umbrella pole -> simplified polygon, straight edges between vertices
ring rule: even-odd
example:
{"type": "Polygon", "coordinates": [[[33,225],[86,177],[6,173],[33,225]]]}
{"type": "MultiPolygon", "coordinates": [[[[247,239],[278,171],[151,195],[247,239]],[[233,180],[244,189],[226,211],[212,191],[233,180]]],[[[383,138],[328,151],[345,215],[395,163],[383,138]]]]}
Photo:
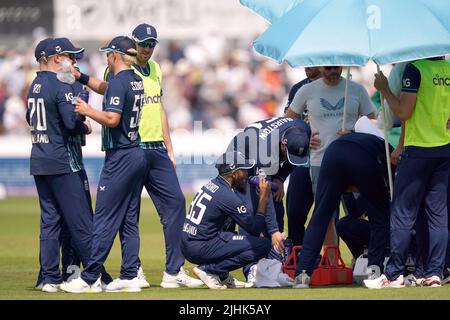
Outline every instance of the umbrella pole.
{"type": "MultiPolygon", "coordinates": [[[[387,135],[386,120],[386,110],[384,104],[384,99],[380,91],[381,110],[383,113],[383,131],[384,135],[385,147],[386,156],[388,173],[389,184],[390,198],[392,202],[393,196],[393,185],[392,172],[390,159],[389,144],[387,135]]],[[[377,73],[380,73],[380,67],[377,63],[377,73]]]]}
{"type": "Polygon", "coordinates": [[[347,110],[347,106],[348,90],[348,86],[350,78],[350,66],[347,67],[346,83],[345,88],[344,102],[343,115],[342,128],[343,132],[345,129],[346,118],[347,110]]]}

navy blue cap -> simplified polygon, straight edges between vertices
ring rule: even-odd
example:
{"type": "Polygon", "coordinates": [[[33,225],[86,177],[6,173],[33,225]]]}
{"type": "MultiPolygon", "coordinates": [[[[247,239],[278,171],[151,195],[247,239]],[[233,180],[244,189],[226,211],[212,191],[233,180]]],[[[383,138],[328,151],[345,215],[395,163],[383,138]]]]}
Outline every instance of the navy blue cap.
{"type": "Polygon", "coordinates": [[[53,40],[53,38],[47,38],[42,40],[36,45],[35,52],[34,54],[37,62],[38,61],[43,57],[47,58],[48,54],[47,52],[47,48],[53,40]]]}
{"type": "Polygon", "coordinates": [[[136,56],[137,54],[136,50],[136,46],[134,42],[131,38],[124,36],[118,36],[114,38],[113,38],[109,44],[105,47],[100,48],[99,50],[103,52],[118,52],[118,53],[127,55],[132,56],[136,56]]]}
{"type": "Polygon", "coordinates": [[[217,160],[215,165],[220,175],[224,175],[240,169],[252,169],[255,165],[255,160],[251,160],[245,159],[241,152],[235,151],[229,151],[220,156],[217,160]]]}
{"type": "Polygon", "coordinates": [[[158,43],[157,36],[157,32],[155,28],[151,25],[143,23],[139,25],[133,30],[132,35],[133,40],[137,42],[142,42],[148,40],[154,40],[158,43]]]}
{"type": "Polygon", "coordinates": [[[55,38],[49,45],[46,50],[47,50],[47,56],[50,57],[59,54],[63,54],[65,53],[72,54],[76,55],[76,57],[80,58],[80,54],[86,49],[82,48],[78,48],[73,45],[71,41],[67,38],[55,38]]]}
{"type": "Polygon", "coordinates": [[[285,141],[286,146],[287,150],[287,156],[288,160],[291,164],[296,166],[308,164],[308,152],[311,133],[310,128],[306,124],[303,126],[293,126],[289,128],[283,133],[282,137],[285,141]]]}

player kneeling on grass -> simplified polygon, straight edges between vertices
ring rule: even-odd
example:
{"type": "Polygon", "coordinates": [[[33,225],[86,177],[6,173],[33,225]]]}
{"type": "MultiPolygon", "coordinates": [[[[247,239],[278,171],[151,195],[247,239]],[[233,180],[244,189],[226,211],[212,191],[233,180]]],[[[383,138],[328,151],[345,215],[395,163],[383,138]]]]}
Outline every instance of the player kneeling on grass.
{"type": "Polygon", "coordinates": [[[259,183],[260,191],[256,216],[252,213],[251,204],[245,203],[240,193],[245,193],[248,179],[247,169],[252,168],[256,163],[252,160],[246,160],[241,153],[235,151],[226,153],[218,159],[216,165],[219,175],[201,188],[192,202],[183,227],[182,240],[182,251],[187,260],[200,266],[194,268],[194,273],[211,289],[244,288],[246,284],[231,276],[229,272],[255,262],[267,255],[271,248],[271,241],[266,237],[259,236],[265,229],[265,217],[268,200],[271,193],[270,183],[262,178],[259,183]],[[235,223],[247,231],[250,235],[238,235],[230,231],[224,231],[226,226],[235,223]]]}
{"type": "Polygon", "coordinates": [[[110,81],[104,99],[103,111],[97,111],[80,99],[77,100],[76,111],[102,124],[102,149],[106,151],[104,166],[100,178],[95,212],[91,255],[88,263],[80,277],[61,285],[61,289],[67,292],[77,293],[92,292],[101,292],[100,272],[113,244],[115,238],[119,230],[126,235],[128,240],[126,245],[122,245],[122,263],[120,277],[107,285],[104,291],[111,292],[137,292],[141,291],[137,274],[139,266],[138,256],[139,250],[139,233],[138,226],[139,206],[134,205],[139,198],[141,192],[139,188],[147,166],[143,151],[139,146],[140,138],[138,133],[143,91],[142,79],[134,73],[130,67],[136,54],[135,43],[128,37],[120,36],[113,39],[108,46],[100,50],[107,53],[108,66],[114,74],[114,78],[110,81]]]}

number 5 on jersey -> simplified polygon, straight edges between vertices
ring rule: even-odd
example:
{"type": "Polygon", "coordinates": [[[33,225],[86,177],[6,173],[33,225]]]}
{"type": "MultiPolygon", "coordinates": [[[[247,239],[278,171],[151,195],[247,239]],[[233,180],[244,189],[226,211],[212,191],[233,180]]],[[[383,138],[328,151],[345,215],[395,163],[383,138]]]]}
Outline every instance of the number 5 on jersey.
{"type": "Polygon", "coordinates": [[[206,209],[206,205],[202,203],[203,198],[204,199],[209,202],[212,198],[210,195],[202,191],[197,194],[197,195],[192,202],[190,208],[190,210],[186,218],[196,225],[200,224],[206,209]],[[198,211],[195,209],[199,209],[198,211]]]}

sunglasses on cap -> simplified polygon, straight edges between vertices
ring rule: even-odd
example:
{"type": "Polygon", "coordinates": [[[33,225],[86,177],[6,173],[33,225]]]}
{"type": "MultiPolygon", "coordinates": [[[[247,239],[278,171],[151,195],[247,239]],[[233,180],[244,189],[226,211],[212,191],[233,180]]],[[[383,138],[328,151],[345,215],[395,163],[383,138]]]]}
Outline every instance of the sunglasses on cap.
{"type": "Polygon", "coordinates": [[[138,42],[138,44],[139,46],[144,48],[148,47],[153,48],[157,45],[158,42],[153,40],[148,41],[138,42]]]}
{"type": "Polygon", "coordinates": [[[338,69],[342,67],[338,66],[324,66],[323,68],[326,70],[338,69]]]}

